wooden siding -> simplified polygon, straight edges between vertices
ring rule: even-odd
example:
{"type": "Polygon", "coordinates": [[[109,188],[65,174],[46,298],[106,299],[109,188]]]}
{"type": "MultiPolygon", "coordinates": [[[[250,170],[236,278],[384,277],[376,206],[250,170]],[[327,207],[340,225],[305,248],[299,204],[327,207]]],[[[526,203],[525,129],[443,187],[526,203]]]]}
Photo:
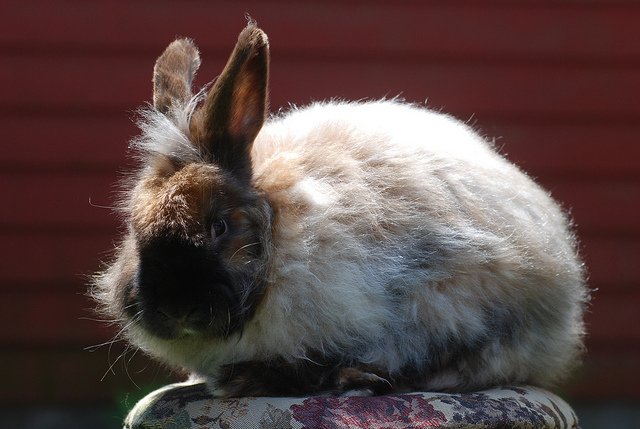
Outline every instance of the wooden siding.
{"type": "Polygon", "coordinates": [[[4,404],[97,402],[137,388],[135,384],[162,383],[171,377],[137,355],[127,371],[119,364],[100,381],[124,346],[118,343],[89,352],[83,348],[109,341],[118,331],[94,321],[85,293],[86,275],[96,270],[118,236],[119,222],[110,209],[119,172],[126,164],[127,140],[137,133],[132,121],[136,108],[150,99],[152,62],[176,35],[193,37],[201,48],[204,62],[195,85],[203,85],[219,72],[249,12],[269,34],[272,46],[272,108],[332,97],[355,99],[400,95],[469,120],[509,156],[551,190],[574,215],[593,289],[597,289],[588,318],[590,335],[585,365],[564,389],[571,399],[639,398],[640,372],[640,221],[640,101],[640,5],[630,1],[513,0],[369,1],[188,1],[3,1],[0,5],[0,124],[2,136],[0,159],[0,289],[0,360],[8,377],[0,398],[4,404]]]}

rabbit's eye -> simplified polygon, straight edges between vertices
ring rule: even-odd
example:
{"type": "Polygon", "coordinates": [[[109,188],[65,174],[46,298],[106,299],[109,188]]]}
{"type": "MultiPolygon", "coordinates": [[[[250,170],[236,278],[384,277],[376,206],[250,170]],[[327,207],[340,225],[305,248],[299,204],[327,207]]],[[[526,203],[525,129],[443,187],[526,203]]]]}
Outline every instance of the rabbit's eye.
{"type": "Polygon", "coordinates": [[[219,237],[225,233],[227,229],[227,225],[225,221],[222,219],[218,219],[214,221],[213,222],[211,226],[211,238],[214,240],[219,237]]]}

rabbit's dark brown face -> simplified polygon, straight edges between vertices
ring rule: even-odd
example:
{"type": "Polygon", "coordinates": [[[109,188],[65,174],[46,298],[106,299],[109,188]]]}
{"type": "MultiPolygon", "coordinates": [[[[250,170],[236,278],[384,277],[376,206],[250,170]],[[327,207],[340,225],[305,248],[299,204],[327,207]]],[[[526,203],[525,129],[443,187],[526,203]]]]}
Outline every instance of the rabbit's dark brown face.
{"type": "Polygon", "coordinates": [[[189,164],[168,177],[152,176],[139,182],[132,195],[131,226],[137,249],[137,265],[126,288],[124,307],[131,318],[138,315],[145,330],[163,338],[174,338],[186,335],[225,336],[238,330],[250,315],[264,289],[266,247],[269,239],[270,215],[268,207],[258,196],[215,165],[189,164]]]}
{"type": "Polygon", "coordinates": [[[154,70],[154,109],[146,113],[142,122],[143,135],[134,143],[144,160],[137,182],[125,199],[129,232],[117,254],[116,261],[97,278],[98,297],[106,306],[109,312],[129,326],[136,326],[157,337],[168,339],[197,335],[207,337],[226,336],[240,329],[255,309],[263,293],[267,273],[271,226],[271,208],[252,185],[251,148],[265,118],[267,108],[268,42],[265,34],[251,23],[241,34],[226,67],[203,99],[192,96],[191,83],[200,62],[198,51],[191,41],[184,39],[174,41],[157,60],[154,70]]]}

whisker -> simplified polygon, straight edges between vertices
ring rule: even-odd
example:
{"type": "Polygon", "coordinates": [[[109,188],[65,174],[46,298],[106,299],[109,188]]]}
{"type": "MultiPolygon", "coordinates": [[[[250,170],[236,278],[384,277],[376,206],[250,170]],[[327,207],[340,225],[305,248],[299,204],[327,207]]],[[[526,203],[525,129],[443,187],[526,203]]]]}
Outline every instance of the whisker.
{"type": "Polygon", "coordinates": [[[124,368],[125,366],[125,373],[126,373],[129,380],[140,390],[140,386],[134,381],[130,374],[129,370],[129,366],[131,363],[131,361],[135,356],[140,349],[138,348],[137,347],[131,356],[125,363],[124,368]]]}
{"type": "Polygon", "coordinates": [[[83,349],[92,352],[105,345],[110,345],[109,351],[111,350],[111,346],[119,339],[120,339],[123,333],[142,318],[142,310],[133,316],[133,318],[116,333],[112,339],[103,343],[91,346],[90,346],[83,349]]]}
{"type": "Polygon", "coordinates": [[[142,309],[133,316],[131,321],[124,326],[122,328],[113,338],[110,342],[107,355],[108,355],[108,360],[109,366],[107,370],[103,376],[100,381],[104,380],[110,371],[114,376],[116,372],[112,369],[116,366],[115,365],[127,352],[130,348],[129,345],[126,346],[124,352],[119,355],[112,363],[111,360],[111,352],[113,346],[122,334],[134,324],[141,320],[142,316],[142,309]]]}
{"type": "Polygon", "coordinates": [[[327,366],[326,364],[322,364],[313,360],[306,355],[299,355],[301,356],[297,356],[297,358],[305,360],[314,364],[318,366],[327,366]]]}
{"type": "MultiPolygon", "coordinates": [[[[128,345],[123,352],[112,362],[111,363],[109,358],[109,360],[110,364],[108,368],[101,378],[100,381],[102,382],[110,372],[114,375],[115,375],[115,371],[113,369],[117,362],[125,355],[129,348],[128,345]]],[[[111,347],[110,346],[109,352],[111,351],[111,347]]]]}
{"type": "Polygon", "coordinates": [[[85,351],[94,352],[101,347],[111,344],[113,341],[114,343],[114,339],[111,339],[103,343],[89,346],[88,346],[82,349],[85,351]]]}
{"type": "Polygon", "coordinates": [[[128,305],[124,307],[123,306],[123,310],[126,310],[133,307],[138,306],[138,303],[136,302],[133,303],[128,305]]]}
{"type": "Polygon", "coordinates": [[[111,324],[117,323],[122,320],[114,319],[102,319],[87,317],[78,317],[78,320],[89,321],[111,324]]]}
{"type": "Polygon", "coordinates": [[[112,210],[116,210],[116,207],[111,206],[107,206],[95,204],[92,202],[92,198],[90,197],[89,196],[88,202],[91,207],[105,209],[112,210]]]}
{"type": "Polygon", "coordinates": [[[240,247],[240,248],[235,251],[229,259],[232,260],[238,252],[248,247],[258,245],[261,243],[259,242],[253,242],[240,247]]]}

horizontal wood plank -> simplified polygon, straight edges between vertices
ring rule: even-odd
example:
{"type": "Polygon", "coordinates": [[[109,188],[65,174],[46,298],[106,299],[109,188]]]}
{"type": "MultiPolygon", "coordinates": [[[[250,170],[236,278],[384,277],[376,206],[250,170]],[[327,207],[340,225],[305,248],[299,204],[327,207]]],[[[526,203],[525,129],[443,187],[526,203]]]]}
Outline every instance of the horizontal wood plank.
{"type": "Polygon", "coordinates": [[[114,428],[121,424],[125,412],[147,393],[163,385],[183,378],[161,367],[139,352],[134,355],[132,351],[128,351],[122,358],[118,359],[125,349],[124,344],[116,343],[110,351],[105,348],[91,352],[83,350],[81,346],[64,348],[56,347],[28,347],[21,349],[1,349],[0,359],[3,363],[3,389],[0,389],[0,399],[5,406],[30,406],[81,405],[98,403],[122,408],[123,415],[113,420],[114,428]]]}
{"type": "Polygon", "coordinates": [[[503,154],[533,176],[549,181],[559,176],[576,179],[600,177],[604,180],[614,177],[627,177],[636,178],[640,177],[640,145],[638,141],[640,126],[636,125],[589,123],[574,123],[524,122],[503,122],[479,118],[477,126],[489,139],[493,139],[495,146],[501,150],[503,154]]]}
{"type": "MultiPolygon", "coordinates": [[[[78,173],[61,171],[50,175],[46,171],[41,174],[0,174],[0,192],[11,204],[0,205],[0,229],[33,228],[46,232],[47,228],[56,230],[81,231],[94,230],[111,231],[119,224],[118,214],[112,209],[117,199],[120,178],[116,174],[83,172],[78,173]]],[[[542,179],[542,183],[571,213],[581,232],[588,233],[640,234],[640,225],[637,221],[637,214],[640,210],[640,176],[636,179],[620,180],[581,180],[577,178],[542,179]]]]}
{"type": "Polygon", "coordinates": [[[577,231],[586,234],[596,233],[640,236],[640,230],[637,213],[640,212],[640,176],[637,180],[611,181],[589,181],[583,182],[578,179],[572,180],[542,180],[545,187],[550,190],[552,195],[570,214],[577,226],[577,231]]]}
{"type": "Polygon", "coordinates": [[[3,131],[6,150],[0,152],[0,165],[4,171],[25,169],[31,172],[54,170],[67,172],[105,170],[113,172],[125,165],[128,141],[139,133],[132,119],[132,115],[123,112],[113,115],[25,115],[0,115],[0,127],[3,131]]]}
{"type": "Polygon", "coordinates": [[[637,290],[640,284],[638,273],[638,261],[640,261],[640,240],[636,237],[614,236],[606,235],[582,236],[580,244],[582,253],[588,274],[589,284],[592,288],[601,288],[605,290],[637,290]]]}
{"type": "MultiPolygon", "coordinates": [[[[131,408],[137,400],[154,389],[171,382],[184,380],[184,375],[170,372],[140,353],[127,352],[122,358],[118,359],[125,348],[124,344],[116,343],[111,350],[99,349],[91,353],[78,347],[65,348],[35,347],[4,349],[0,352],[0,359],[3,363],[5,378],[3,382],[4,389],[0,389],[0,399],[5,406],[33,405],[86,404],[101,402],[115,405],[117,403],[126,410],[131,408]]],[[[581,400],[599,400],[603,398],[635,400],[640,399],[637,387],[640,382],[640,374],[637,370],[637,363],[640,358],[640,349],[630,348],[626,351],[590,350],[584,358],[584,362],[560,388],[562,396],[570,402],[581,400]]]]}
{"type": "MultiPolygon", "coordinates": [[[[7,267],[12,271],[2,270],[0,302],[11,303],[0,315],[0,341],[16,344],[94,344],[110,340],[119,329],[91,319],[98,318],[93,312],[95,305],[87,295],[87,279],[70,273],[74,272],[68,267],[85,262],[87,271],[96,265],[98,252],[89,253],[77,245],[72,251],[68,245],[59,250],[70,255],[66,264],[52,264],[48,259],[61,259],[60,253],[38,254],[37,250],[29,255],[39,263],[28,265],[24,263],[28,255],[19,254],[16,258],[9,254],[1,257],[13,264],[7,267]],[[48,262],[50,266],[44,266],[51,272],[44,271],[42,265],[48,262]],[[32,284],[24,284],[29,278],[31,272],[32,284]],[[16,278],[14,284],[7,276],[16,278]],[[48,282],[47,277],[54,278],[48,282]]],[[[640,314],[637,310],[637,303],[640,299],[640,291],[637,287],[637,262],[640,255],[640,241],[635,241],[633,249],[623,248],[618,249],[620,243],[612,242],[612,252],[597,248],[603,243],[591,242],[586,243],[587,265],[591,274],[589,285],[595,289],[587,317],[590,342],[597,344],[640,345],[640,314]],[[597,264],[589,265],[593,252],[606,254],[608,258],[599,257],[597,264]]],[[[31,241],[41,241],[40,236],[31,241]]]]}
{"type": "Polygon", "coordinates": [[[638,347],[629,346],[624,350],[618,350],[604,349],[588,351],[583,361],[583,365],[576,370],[568,383],[562,386],[562,395],[570,402],[578,400],[591,400],[602,401],[604,397],[608,400],[630,400],[635,401],[640,400],[640,392],[637,387],[640,383],[640,373],[637,369],[637,364],[640,360],[640,351],[638,347]]]}
{"type": "Polygon", "coordinates": [[[78,345],[89,347],[104,343],[109,343],[119,333],[119,328],[111,325],[95,312],[96,304],[87,296],[85,291],[57,290],[53,287],[46,291],[40,290],[36,292],[28,291],[1,292],[2,302],[9,303],[0,315],[0,340],[5,344],[9,344],[27,346],[31,345],[66,346],[71,348],[78,345]]]}
{"type": "MultiPolygon", "coordinates": [[[[78,286],[87,283],[86,277],[100,268],[100,261],[108,261],[119,235],[115,232],[71,234],[70,233],[50,234],[34,231],[17,234],[5,232],[0,234],[0,239],[3,245],[0,251],[0,284],[3,290],[26,289],[47,290],[50,284],[68,290],[77,290],[78,286]]],[[[638,287],[638,262],[640,258],[640,239],[636,237],[620,237],[596,234],[581,236],[581,249],[589,275],[589,284],[595,288],[606,288],[614,290],[628,290],[638,287]]]]}
{"type": "Polygon", "coordinates": [[[119,188],[117,175],[64,172],[60,174],[45,174],[0,175],[0,192],[11,204],[0,205],[0,228],[15,230],[19,228],[41,231],[46,234],[47,229],[58,231],[113,231],[119,222],[114,207],[119,188]]]}
{"type": "Polygon", "coordinates": [[[587,325],[588,343],[597,348],[604,349],[604,346],[640,347],[640,313],[637,309],[637,304],[640,300],[640,290],[636,287],[623,292],[616,291],[604,286],[593,292],[591,302],[585,318],[587,325]]]}
{"type": "MultiPolygon", "coordinates": [[[[383,60],[361,61],[333,61],[320,58],[304,62],[286,59],[281,60],[274,54],[272,60],[271,90],[273,106],[283,106],[290,102],[301,104],[334,97],[349,99],[392,97],[402,94],[406,99],[421,102],[427,101],[428,106],[468,118],[475,114],[481,117],[524,118],[562,118],[605,121],[624,121],[635,123],[640,111],[635,94],[640,93],[640,81],[636,68],[598,68],[487,64],[466,65],[431,62],[392,63],[383,60]]],[[[51,113],[68,111],[80,113],[86,111],[131,112],[151,98],[151,73],[155,56],[143,56],[134,58],[34,56],[0,57],[0,81],[14,82],[0,93],[0,109],[3,113],[47,111],[51,113]],[[48,78],[41,78],[44,70],[48,78]]],[[[218,75],[226,58],[205,58],[200,77],[204,83],[218,75]]]]}
{"type": "Polygon", "coordinates": [[[27,288],[32,288],[42,291],[54,286],[66,291],[78,291],[80,285],[88,283],[88,276],[100,269],[100,262],[109,260],[117,237],[115,233],[77,234],[66,233],[54,234],[35,231],[17,233],[5,232],[0,235],[0,241],[4,244],[0,250],[0,287],[4,290],[23,290],[27,288]]]}
{"type": "MultiPolygon", "coordinates": [[[[640,126],[632,124],[572,123],[551,123],[543,121],[507,122],[494,120],[476,115],[471,123],[511,160],[536,177],[640,177],[640,145],[638,141],[640,126]]],[[[45,172],[49,170],[84,173],[97,171],[112,172],[119,171],[132,164],[127,157],[127,142],[139,133],[134,123],[135,115],[123,112],[114,114],[78,115],[71,114],[53,115],[0,115],[0,125],[8,150],[0,151],[0,167],[5,171],[45,172]]]]}
{"type": "MultiPolygon", "coordinates": [[[[112,324],[102,316],[95,314],[96,303],[80,292],[58,291],[52,290],[47,292],[37,291],[0,292],[3,302],[12,303],[0,316],[0,341],[15,345],[82,345],[89,347],[109,342],[120,333],[120,326],[112,324]]],[[[618,291],[609,291],[607,287],[603,287],[593,293],[592,300],[586,316],[589,343],[599,346],[606,345],[634,345],[640,347],[640,315],[636,304],[640,298],[640,293],[632,290],[622,293],[618,291]],[[618,328],[625,325],[625,329],[618,328]]]]}
{"type": "Polygon", "coordinates": [[[635,42],[640,7],[632,2],[593,1],[587,2],[564,1],[494,2],[405,1],[401,2],[369,1],[328,2],[324,1],[300,2],[288,0],[263,2],[255,0],[241,3],[233,1],[194,1],[177,3],[169,1],[112,2],[107,0],[95,1],[25,1],[4,1],[1,10],[3,33],[0,49],[75,49],[90,52],[101,49],[122,50],[142,49],[157,50],[177,35],[193,37],[207,50],[229,51],[239,31],[245,24],[244,14],[249,13],[268,32],[274,51],[310,55],[320,52],[345,55],[375,55],[394,53],[416,55],[490,59],[495,56],[524,58],[596,59],[610,61],[640,58],[640,47],[635,42]]]}

